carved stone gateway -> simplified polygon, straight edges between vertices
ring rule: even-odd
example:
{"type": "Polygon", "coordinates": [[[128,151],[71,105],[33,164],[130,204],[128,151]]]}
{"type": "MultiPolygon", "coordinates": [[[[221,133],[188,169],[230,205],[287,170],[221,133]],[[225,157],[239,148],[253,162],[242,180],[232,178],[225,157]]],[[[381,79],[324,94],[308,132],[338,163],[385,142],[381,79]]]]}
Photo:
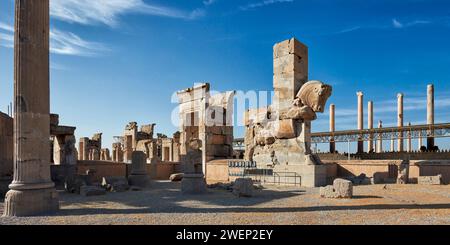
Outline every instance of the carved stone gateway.
{"type": "Polygon", "coordinates": [[[58,196],[50,176],[50,147],[49,143],[50,135],[49,66],[49,0],[15,0],[15,7],[15,64],[14,95],[15,99],[14,134],[14,181],[9,185],[10,191],[6,194],[4,216],[26,216],[37,215],[57,211],[59,207],[58,196]]]}
{"type": "Polygon", "coordinates": [[[332,87],[319,81],[308,81],[308,55],[307,47],[295,39],[291,39],[274,45],[274,88],[275,94],[272,105],[266,108],[253,109],[246,112],[245,119],[246,130],[245,141],[246,152],[244,160],[252,160],[257,162],[259,168],[270,168],[277,172],[284,172],[295,173],[301,176],[301,182],[303,186],[321,186],[326,184],[326,168],[321,162],[319,158],[311,153],[310,147],[311,143],[310,133],[311,129],[311,122],[317,118],[316,112],[324,112],[326,103],[332,92],[332,87]]]}

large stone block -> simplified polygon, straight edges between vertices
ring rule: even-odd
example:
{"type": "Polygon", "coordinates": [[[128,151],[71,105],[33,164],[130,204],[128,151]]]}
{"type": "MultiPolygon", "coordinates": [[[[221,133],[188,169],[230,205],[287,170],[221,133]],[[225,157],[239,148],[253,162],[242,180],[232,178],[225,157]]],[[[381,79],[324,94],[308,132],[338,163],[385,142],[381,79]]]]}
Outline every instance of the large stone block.
{"type": "Polygon", "coordinates": [[[178,173],[170,175],[169,180],[173,182],[177,182],[182,180],[184,175],[183,173],[178,173]]]}
{"type": "Polygon", "coordinates": [[[203,194],[207,192],[207,187],[205,179],[203,174],[184,174],[183,178],[181,182],[181,190],[183,194],[203,194]]]}
{"type": "Polygon", "coordinates": [[[308,56],[308,50],[307,46],[300,42],[296,39],[295,38],[291,38],[291,39],[280,42],[274,45],[273,50],[273,57],[274,59],[292,54],[299,56],[303,59],[307,60],[308,56]]]}
{"type": "Polygon", "coordinates": [[[286,120],[281,120],[275,125],[277,128],[276,133],[277,131],[276,137],[279,139],[288,139],[295,138],[296,136],[295,124],[294,120],[290,119],[284,119],[286,120]]]}
{"type": "Polygon", "coordinates": [[[102,180],[102,187],[109,191],[116,192],[122,192],[128,190],[129,188],[128,180],[125,177],[121,176],[115,176],[111,177],[103,177],[102,180]]]}
{"type": "Polygon", "coordinates": [[[233,191],[233,194],[239,197],[249,197],[253,196],[253,188],[254,190],[253,184],[253,180],[250,178],[239,178],[237,179],[236,179],[232,187],[233,191]]]}
{"type": "Polygon", "coordinates": [[[333,187],[335,191],[338,198],[351,198],[353,195],[353,185],[351,181],[343,179],[335,179],[333,183],[333,187]]]}
{"type": "Polygon", "coordinates": [[[423,185],[442,185],[442,175],[438,175],[436,176],[419,176],[418,179],[418,184],[423,185]]]}
{"type": "Polygon", "coordinates": [[[330,185],[325,187],[321,187],[319,191],[321,197],[328,198],[352,198],[353,196],[353,185],[351,181],[342,179],[335,179],[332,186],[330,185]]]}

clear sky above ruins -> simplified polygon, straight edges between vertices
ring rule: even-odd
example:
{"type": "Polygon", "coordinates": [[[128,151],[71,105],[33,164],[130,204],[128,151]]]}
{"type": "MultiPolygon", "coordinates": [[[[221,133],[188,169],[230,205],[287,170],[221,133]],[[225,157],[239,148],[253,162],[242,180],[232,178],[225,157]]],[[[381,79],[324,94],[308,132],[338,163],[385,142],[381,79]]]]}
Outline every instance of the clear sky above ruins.
{"type": "MultiPolygon", "coordinates": [[[[194,82],[209,81],[213,90],[272,90],[272,44],[294,36],[309,47],[310,79],[321,80],[334,86],[334,92],[329,102],[336,104],[337,130],[356,128],[356,92],[360,90],[365,93],[365,107],[368,100],[374,100],[375,122],[382,120],[386,126],[394,126],[396,118],[396,93],[405,93],[405,123],[422,124],[426,122],[426,85],[434,82],[436,91],[436,122],[448,122],[450,110],[450,5],[449,1],[401,0],[396,1],[380,0],[313,0],[170,0],[51,0],[51,102],[52,112],[60,114],[62,124],[77,126],[77,137],[89,136],[98,131],[104,132],[105,147],[110,147],[113,135],[120,135],[128,121],[136,121],[140,124],[157,123],[157,131],[170,135],[178,129],[171,122],[171,114],[176,105],[171,102],[172,93],[191,86],[194,82]]],[[[0,0],[0,110],[5,112],[12,98],[13,64],[12,36],[13,14],[13,0],[0,0]]],[[[328,111],[313,124],[313,131],[328,131],[328,111]]],[[[242,137],[243,130],[238,128],[235,134],[242,137]]]]}

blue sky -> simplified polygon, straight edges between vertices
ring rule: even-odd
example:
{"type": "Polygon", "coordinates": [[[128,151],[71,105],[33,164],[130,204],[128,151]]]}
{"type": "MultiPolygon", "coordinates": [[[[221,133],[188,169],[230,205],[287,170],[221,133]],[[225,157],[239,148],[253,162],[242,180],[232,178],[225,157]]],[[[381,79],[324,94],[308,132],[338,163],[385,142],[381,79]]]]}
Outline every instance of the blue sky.
{"type": "MultiPolygon", "coordinates": [[[[364,1],[348,0],[327,1],[323,0],[172,0],[51,0],[51,26],[52,30],[51,57],[51,111],[60,114],[61,124],[77,126],[77,138],[103,131],[105,147],[110,147],[113,135],[121,135],[127,122],[136,121],[140,124],[157,123],[157,131],[170,135],[178,129],[171,123],[171,112],[177,106],[170,101],[174,92],[204,81],[211,82],[213,90],[272,90],[272,45],[294,36],[309,47],[310,80],[321,80],[332,85],[334,90],[329,102],[337,104],[337,130],[356,128],[356,91],[365,92],[365,107],[368,100],[374,100],[375,122],[382,119],[385,126],[394,126],[396,118],[396,93],[405,93],[405,123],[422,124],[426,121],[425,100],[427,84],[434,83],[436,90],[436,122],[448,122],[450,109],[450,5],[449,1],[415,0],[368,0],[364,1]]],[[[1,0],[0,8],[0,110],[5,111],[12,98],[13,64],[12,45],[13,0],[1,0]]],[[[328,131],[328,110],[313,125],[313,131],[328,131]]],[[[243,136],[243,128],[236,128],[235,137],[243,136]]]]}

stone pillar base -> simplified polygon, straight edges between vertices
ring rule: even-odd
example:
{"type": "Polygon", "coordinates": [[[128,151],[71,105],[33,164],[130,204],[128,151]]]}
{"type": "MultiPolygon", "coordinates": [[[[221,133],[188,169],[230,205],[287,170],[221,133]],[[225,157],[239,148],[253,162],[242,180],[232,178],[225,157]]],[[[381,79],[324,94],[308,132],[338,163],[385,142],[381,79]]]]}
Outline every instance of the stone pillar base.
{"type": "Polygon", "coordinates": [[[326,165],[300,165],[299,167],[298,165],[300,176],[301,174],[301,185],[307,187],[317,187],[326,186],[327,182],[326,178],[327,174],[327,169],[326,165]]]}
{"type": "Polygon", "coordinates": [[[181,190],[183,194],[203,194],[207,192],[207,188],[205,179],[203,174],[184,174],[183,178],[181,182],[181,190]]]}
{"type": "Polygon", "coordinates": [[[130,175],[128,178],[129,185],[132,186],[137,186],[143,188],[147,187],[149,185],[150,179],[148,175],[130,175]]]}
{"type": "Polygon", "coordinates": [[[33,216],[46,214],[50,214],[58,211],[59,209],[58,194],[54,188],[50,188],[46,189],[26,190],[12,190],[8,191],[5,198],[4,209],[4,217],[12,217],[33,216]]]}

